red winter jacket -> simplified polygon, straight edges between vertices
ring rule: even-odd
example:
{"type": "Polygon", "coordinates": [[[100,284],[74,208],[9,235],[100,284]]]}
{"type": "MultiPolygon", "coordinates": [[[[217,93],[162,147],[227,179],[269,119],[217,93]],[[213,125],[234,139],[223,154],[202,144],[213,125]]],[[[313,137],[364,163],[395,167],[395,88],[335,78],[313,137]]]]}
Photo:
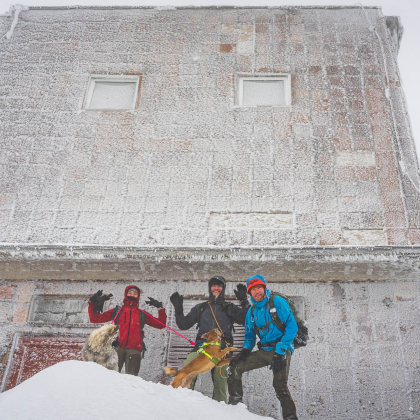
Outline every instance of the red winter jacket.
{"type": "MultiPolygon", "coordinates": [[[[118,321],[120,335],[119,336],[119,341],[122,347],[143,350],[143,343],[141,335],[140,312],[139,307],[140,289],[136,286],[131,285],[131,286],[126,287],[125,291],[123,304],[118,321]],[[130,288],[135,288],[138,292],[138,298],[134,301],[127,298],[127,293],[130,288]]],[[[101,314],[97,314],[93,312],[94,303],[90,302],[88,309],[90,321],[93,323],[104,323],[112,320],[113,308],[101,314]]],[[[145,324],[146,324],[158,329],[162,329],[165,327],[146,314],[145,324]]],[[[159,321],[166,325],[167,318],[165,310],[162,308],[158,310],[158,317],[159,321]]]]}

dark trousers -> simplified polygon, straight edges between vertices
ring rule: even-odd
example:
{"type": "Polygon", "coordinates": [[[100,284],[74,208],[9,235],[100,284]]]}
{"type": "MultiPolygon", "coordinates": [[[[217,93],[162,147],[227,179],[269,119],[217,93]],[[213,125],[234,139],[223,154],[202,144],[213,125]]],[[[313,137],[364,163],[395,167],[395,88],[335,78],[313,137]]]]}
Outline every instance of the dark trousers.
{"type": "MultiPolygon", "coordinates": [[[[242,377],[243,373],[249,371],[270,365],[275,350],[270,351],[258,350],[249,355],[245,361],[240,361],[236,366],[228,368],[228,378],[229,404],[236,404],[242,401],[243,396],[242,377]]],[[[273,374],[273,385],[277,397],[281,403],[283,418],[285,420],[297,420],[296,407],[289,391],[287,384],[290,366],[291,356],[291,351],[286,351],[287,363],[285,368],[273,374]]]]}
{"type": "Polygon", "coordinates": [[[118,360],[118,371],[121,372],[123,366],[125,363],[125,373],[137,376],[139,372],[140,368],[141,360],[141,351],[137,349],[133,349],[121,347],[117,348],[118,360]]]}

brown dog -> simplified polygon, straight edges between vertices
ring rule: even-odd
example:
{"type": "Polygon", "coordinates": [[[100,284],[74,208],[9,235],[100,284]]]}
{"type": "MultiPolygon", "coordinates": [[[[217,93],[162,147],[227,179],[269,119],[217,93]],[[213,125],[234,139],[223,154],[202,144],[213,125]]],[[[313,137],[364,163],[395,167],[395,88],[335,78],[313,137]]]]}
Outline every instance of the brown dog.
{"type": "MultiPolygon", "coordinates": [[[[169,367],[165,367],[165,373],[170,374],[175,376],[175,378],[170,385],[174,388],[182,387],[188,388],[195,377],[199,374],[210,371],[215,365],[211,358],[202,353],[180,370],[169,367]]],[[[216,366],[222,366],[228,363],[231,360],[221,360],[230,352],[236,350],[236,348],[228,347],[222,350],[219,345],[206,345],[202,347],[206,353],[208,353],[212,358],[215,357],[221,361],[216,366]]],[[[208,343],[221,343],[221,334],[218,329],[214,329],[203,335],[202,338],[206,338],[208,343]]]]}

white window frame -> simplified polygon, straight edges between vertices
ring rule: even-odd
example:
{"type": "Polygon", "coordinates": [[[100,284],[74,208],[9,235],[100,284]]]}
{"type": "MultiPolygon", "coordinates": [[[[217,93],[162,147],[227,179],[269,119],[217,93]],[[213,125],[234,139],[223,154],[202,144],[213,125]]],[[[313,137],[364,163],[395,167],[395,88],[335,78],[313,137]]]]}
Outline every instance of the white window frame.
{"type": "Polygon", "coordinates": [[[139,90],[140,76],[134,75],[91,75],[89,78],[88,86],[83,107],[84,110],[101,110],[99,111],[109,110],[130,111],[135,109],[139,94],[139,90]],[[135,93],[131,107],[132,108],[89,108],[91,102],[96,82],[106,82],[129,83],[136,82],[135,89],[135,93]]]}
{"type": "Polygon", "coordinates": [[[246,108],[253,107],[287,107],[291,106],[291,74],[274,74],[272,75],[238,75],[238,99],[237,106],[246,108]],[[285,105],[243,105],[243,81],[255,80],[262,81],[266,80],[270,81],[277,80],[284,82],[285,100],[285,105]]]}

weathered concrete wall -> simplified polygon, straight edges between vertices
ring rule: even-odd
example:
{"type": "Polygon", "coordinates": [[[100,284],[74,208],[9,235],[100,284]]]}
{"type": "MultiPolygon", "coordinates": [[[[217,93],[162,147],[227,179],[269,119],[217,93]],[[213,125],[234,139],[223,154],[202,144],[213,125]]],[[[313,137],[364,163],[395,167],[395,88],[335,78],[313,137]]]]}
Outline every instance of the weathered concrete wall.
{"type": "MultiPolygon", "coordinates": [[[[420,302],[419,283],[413,281],[396,283],[391,280],[381,282],[289,284],[274,283],[269,285],[271,289],[304,298],[306,320],[310,333],[310,340],[307,347],[297,350],[293,358],[290,381],[291,392],[298,405],[299,419],[417,419],[420,412],[420,302]]],[[[8,358],[6,354],[15,333],[29,334],[70,334],[87,335],[90,329],[77,324],[48,324],[41,326],[27,320],[32,296],[43,295],[76,299],[83,295],[87,297],[100,289],[115,294],[111,305],[119,304],[127,282],[83,282],[38,281],[34,282],[5,282],[0,289],[0,356],[2,360],[2,375],[8,358]]],[[[271,385],[271,371],[265,368],[249,375],[244,379],[246,402],[251,411],[261,414],[278,416],[279,407],[271,385]]],[[[145,379],[167,383],[168,378],[161,374],[166,358],[166,347],[169,337],[168,332],[146,327],[148,349],[139,374],[145,379]]],[[[142,290],[141,307],[145,308],[146,295],[162,299],[168,312],[172,309],[168,297],[176,290],[185,295],[205,295],[207,287],[205,282],[179,282],[164,281],[137,283],[142,290]]],[[[236,283],[228,282],[227,294],[232,295],[236,283]]],[[[204,377],[200,386],[205,387],[210,383],[204,377]]]]}
{"type": "MultiPolygon", "coordinates": [[[[324,245],[407,245],[420,243],[419,195],[396,164],[401,158],[415,182],[418,168],[394,55],[394,41],[379,8],[365,9],[383,45],[389,78],[387,83],[381,46],[361,7],[350,8],[204,9],[159,10],[155,9],[32,9],[22,12],[11,39],[0,41],[0,113],[1,135],[0,176],[3,181],[0,194],[0,242],[22,243],[69,243],[139,245],[215,245],[219,246],[324,245]],[[141,93],[138,109],[131,111],[81,111],[89,77],[93,74],[141,74],[141,93]],[[271,74],[288,73],[292,78],[292,106],[286,107],[235,108],[238,74],[271,74]],[[387,96],[387,86],[394,106],[395,126],[387,96]],[[273,214],[263,224],[258,219],[261,212],[273,214]],[[275,213],[287,219],[278,229],[275,213]]],[[[12,17],[0,17],[4,33],[12,23],[12,17]]]]}

